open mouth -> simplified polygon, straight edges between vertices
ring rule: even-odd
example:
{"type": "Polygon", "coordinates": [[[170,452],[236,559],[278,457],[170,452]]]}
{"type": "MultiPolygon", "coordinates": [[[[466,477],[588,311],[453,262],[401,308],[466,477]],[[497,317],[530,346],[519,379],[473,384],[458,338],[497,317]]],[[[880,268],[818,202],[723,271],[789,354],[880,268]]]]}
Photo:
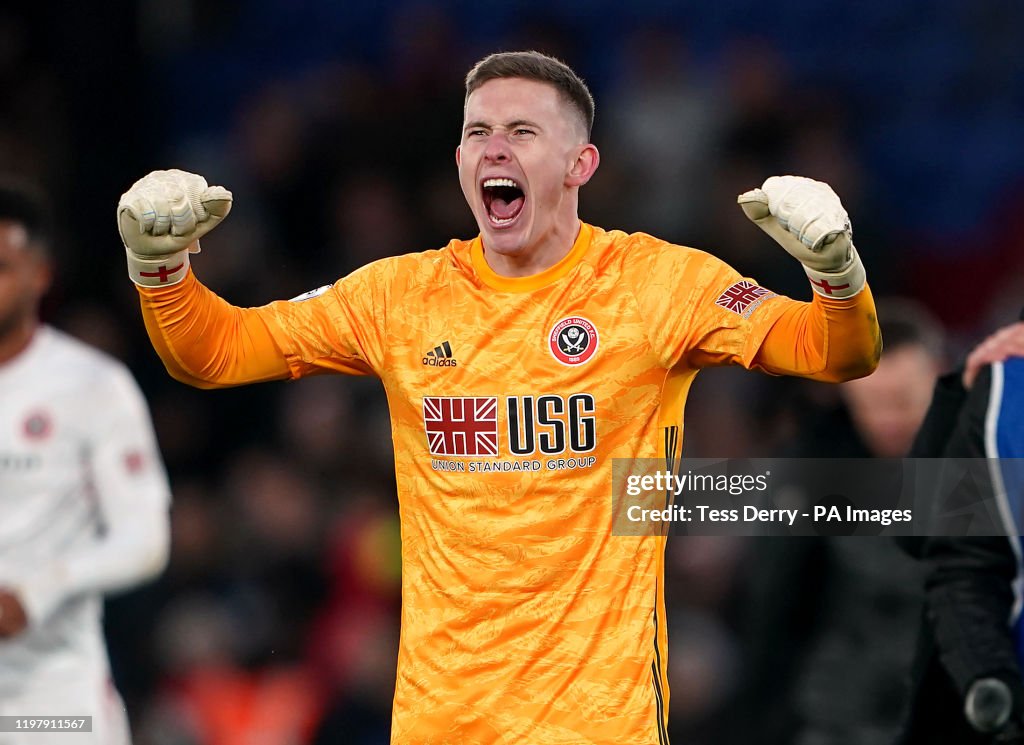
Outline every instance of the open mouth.
{"type": "Polygon", "coordinates": [[[483,181],[482,186],[483,200],[490,222],[494,225],[499,227],[509,225],[521,214],[526,200],[525,192],[515,181],[509,178],[490,178],[483,181]]]}

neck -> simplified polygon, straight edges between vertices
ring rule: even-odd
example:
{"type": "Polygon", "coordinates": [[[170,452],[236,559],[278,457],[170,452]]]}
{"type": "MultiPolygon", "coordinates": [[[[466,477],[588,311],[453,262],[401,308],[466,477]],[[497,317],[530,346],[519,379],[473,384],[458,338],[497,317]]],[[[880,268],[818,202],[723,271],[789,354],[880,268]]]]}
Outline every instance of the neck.
{"type": "Polygon", "coordinates": [[[496,274],[506,277],[514,278],[530,276],[538,274],[555,265],[569,254],[581,229],[581,222],[574,210],[571,215],[554,223],[549,231],[529,250],[514,254],[502,254],[488,250],[484,243],[484,255],[489,266],[496,274]]]}
{"type": "Polygon", "coordinates": [[[16,357],[27,348],[39,326],[39,322],[34,318],[28,317],[0,331],[0,364],[6,363],[16,357]]]}

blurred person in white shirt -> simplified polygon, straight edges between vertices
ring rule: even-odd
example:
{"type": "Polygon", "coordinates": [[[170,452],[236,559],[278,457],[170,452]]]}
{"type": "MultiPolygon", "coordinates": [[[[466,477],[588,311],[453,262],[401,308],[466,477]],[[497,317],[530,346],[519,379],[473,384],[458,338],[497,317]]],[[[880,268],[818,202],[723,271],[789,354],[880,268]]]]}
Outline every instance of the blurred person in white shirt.
{"type": "Polygon", "coordinates": [[[53,263],[45,201],[28,187],[0,181],[0,718],[0,745],[84,744],[121,745],[130,741],[124,707],[112,683],[102,629],[102,595],[134,586],[162,572],[168,556],[170,491],[144,398],[125,365],[39,321],[39,305],[51,282],[53,263]],[[74,732],[74,720],[92,716],[91,733],[74,732]]]}

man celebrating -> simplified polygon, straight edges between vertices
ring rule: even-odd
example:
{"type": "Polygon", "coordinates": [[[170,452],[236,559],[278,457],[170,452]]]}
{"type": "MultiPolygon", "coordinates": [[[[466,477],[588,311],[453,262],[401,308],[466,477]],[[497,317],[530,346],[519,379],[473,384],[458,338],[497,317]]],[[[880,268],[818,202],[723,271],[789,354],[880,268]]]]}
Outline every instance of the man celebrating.
{"type": "Polygon", "coordinates": [[[5,745],[83,743],[121,745],[129,741],[122,702],[111,684],[101,625],[102,593],[128,588],[157,574],[166,564],[169,540],[168,504],[170,493],[143,397],[127,369],[120,363],[38,321],[39,304],[49,285],[52,263],[45,210],[41,200],[24,187],[0,183],[0,716],[10,717],[0,738],[5,745]],[[84,731],[82,717],[91,717],[91,731],[84,731]]]}
{"type": "Polygon", "coordinates": [[[456,157],[461,185],[481,235],[437,250],[383,259],[295,300],[247,310],[231,306],[200,284],[189,268],[189,252],[230,210],[231,194],[181,170],[156,172],[138,181],[120,200],[117,219],[151,339],[173,377],[200,387],[213,387],[331,372],[380,376],[391,408],[403,541],[403,614],[392,737],[395,743],[660,743],[667,740],[666,639],[662,582],[664,537],[612,537],[612,458],[679,458],[685,396],[700,367],[730,364],[835,382],[869,374],[881,350],[873,304],[845,211],[829,186],[803,178],[777,177],[739,198],[746,213],[803,263],[816,293],[811,304],[776,296],[705,252],[580,223],[577,194],[599,167],[599,151],[589,140],[595,105],[584,83],[563,63],[535,52],[494,54],[478,63],[467,76],[464,126],[456,157]]]}

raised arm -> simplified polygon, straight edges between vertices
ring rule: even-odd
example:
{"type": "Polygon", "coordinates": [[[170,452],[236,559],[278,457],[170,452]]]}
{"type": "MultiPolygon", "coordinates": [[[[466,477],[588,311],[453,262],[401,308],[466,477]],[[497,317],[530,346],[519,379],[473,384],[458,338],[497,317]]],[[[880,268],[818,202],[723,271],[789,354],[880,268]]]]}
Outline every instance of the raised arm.
{"type": "Polygon", "coordinates": [[[830,382],[841,382],[869,374],[878,366],[882,345],[873,299],[866,283],[865,270],[852,241],[852,228],[849,218],[838,197],[827,184],[795,176],[767,178],[763,186],[740,195],[738,200],[746,215],[802,264],[814,291],[812,303],[789,303],[765,337],[754,360],[755,366],[775,374],[792,374],[830,382]]]}
{"type": "Polygon", "coordinates": [[[118,208],[118,227],[126,249],[129,273],[138,288],[145,323],[152,343],[173,378],[200,388],[217,388],[331,371],[359,375],[372,374],[383,355],[384,294],[387,290],[387,267],[367,267],[334,284],[292,301],[279,301],[254,309],[233,306],[197,281],[190,267],[190,254],[200,251],[198,240],[218,224],[230,211],[233,195],[221,186],[210,187],[201,176],[177,170],[153,172],[134,184],[121,198],[118,208]]]}
{"type": "Polygon", "coordinates": [[[215,388],[287,378],[291,375],[286,357],[276,343],[268,327],[267,310],[260,308],[241,308],[231,305],[204,286],[188,271],[183,281],[168,287],[160,288],[139,286],[140,301],[147,331],[154,347],[171,376],[184,383],[201,388],[215,388]]]}
{"type": "Polygon", "coordinates": [[[146,327],[154,347],[172,376],[181,381],[202,388],[220,387],[288,377],[288,367],[284,355],[275,344],[260,311],[234,307],[200,284],[190,270],[190,254],[199,252],[199,240],[231,212],[232,194],[221,186],[209,186],[203,177],[178,170],[154,171],[136,182],[121,198],[117,209],[118,228],[126,249],[129,275],[138,288],[146,327]]]}
{"type": "Polygon", "coordinates": [[[651,329],[653,346],[664,351],[664,365],[673,367],[681,358],[694,368],[737,364],[777,374],[793,375],[837,383],[870,374],[877,366],[882,344],[872,296],[867,285],[863,266],[852,244],[850,222],[836,194],[825,184],[800,177],[786,176],[769,178],[762,187],[739,196],[745,213],[803,264],[814,291],[810,303],[776,295],[715,257],[701,252],[657,251],[639,267],[643,273],[637,298],[651,329]],[[666,295],[673,297],[671,305],[661,302],[666,295]]]}
{"type": "Polygon", "coordinates": [[[794,375],[827,382],[841,382],[868,375],[877,367],[882,343],[870,289],[865,285],[860,292],[849,298],[839,299],[827,298],[816,293],[810,303],[789,302],[764,339],[754,359],[754,367],[776,374],[794,375]]]}

